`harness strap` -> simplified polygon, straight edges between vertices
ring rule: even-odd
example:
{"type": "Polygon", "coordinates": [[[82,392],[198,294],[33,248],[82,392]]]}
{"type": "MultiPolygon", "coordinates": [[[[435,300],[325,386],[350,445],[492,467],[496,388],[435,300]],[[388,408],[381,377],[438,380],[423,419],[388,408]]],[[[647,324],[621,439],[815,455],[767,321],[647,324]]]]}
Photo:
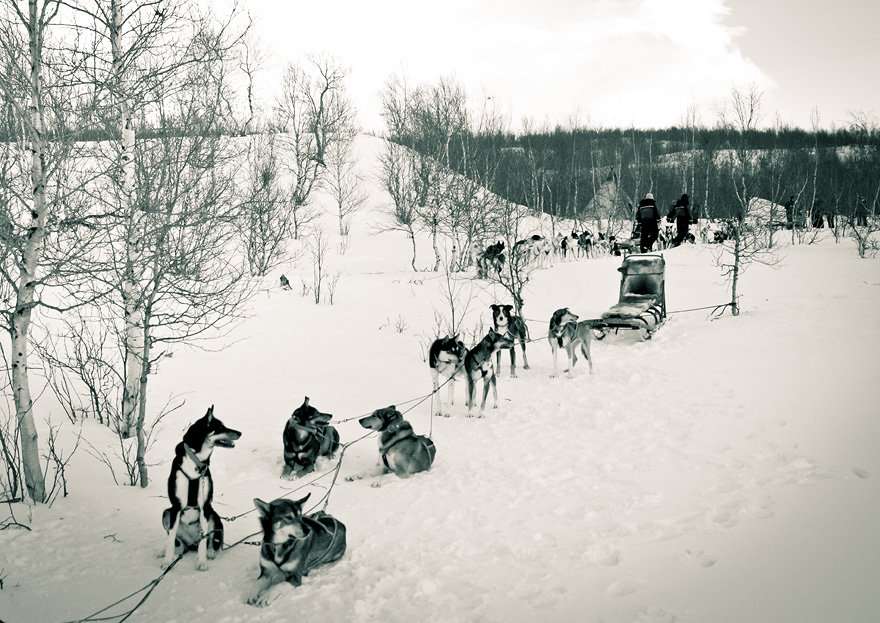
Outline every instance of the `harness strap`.
{"type": "Polygon", "coordinates": [[[387,452],[396,444],[405,439],[416,437],[422,444],[424,448],[430,455],[431,449],[435,447],[433,442],[429,437],[413,434],[393,440],[392,443],[385,447],[382,453],[382,461],[386,468],[391,469],[388,463],[387,456],[387,452]]]}
{"type": "Polygon", "coordinates": [[[193,449],[188,445],[184,443],[184,450],[188,458],[192,461],[196,468],[197,478],[200,478],[207,470],[209,464],[208,461],[202,461],[193,449]]]}
{"type": "Polygon", "coordinates": [[[187,507],[198,507],[198,498],[199,486],[201,481],[201,477],[194,479],[190,479],[188,483],[187,500],[187,507]]]}
{"type": "Polygon", "coordinates": [[[187,507],[198,508],[198,498],[199,486],[201,481],[208,469],[209,465],[209,461],[202,461],[191,447],[184,443],[184,450],[186,455],[195,466],[196,472],[196,477],[190,477],[181,467],[177,470],[186,477],[188,481],[187,496],[187,507]]]}

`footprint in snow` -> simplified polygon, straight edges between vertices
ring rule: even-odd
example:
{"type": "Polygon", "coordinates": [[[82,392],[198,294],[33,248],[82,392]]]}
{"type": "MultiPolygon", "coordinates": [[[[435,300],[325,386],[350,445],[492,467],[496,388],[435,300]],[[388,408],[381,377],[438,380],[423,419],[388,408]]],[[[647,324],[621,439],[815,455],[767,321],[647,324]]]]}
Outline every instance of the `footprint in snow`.
{"type": "Polygon", "coordinates": [[[621,558],[620,551],[608,545],[597,545],[587,550],[587,556],[589,560],[595,564],[605,566],[617,566],[620,562],[621,558]]]}
{"type": "Polygon", "coordinates": [[[713,566],[717,563],[717,558],[711,555],[707,554],[701,550],[693,550],[687,549],[685,552],[687,559],[698,564],[699,565],[704,568],[708,568],[713,566]]]}
{"type": "Polygon", "coordinates": [[[609,596],[622,597],[637,592],[642,587],[642,583],[633,579],[624,579],[613,582],[607,587],[606,592],[609,596]]]}

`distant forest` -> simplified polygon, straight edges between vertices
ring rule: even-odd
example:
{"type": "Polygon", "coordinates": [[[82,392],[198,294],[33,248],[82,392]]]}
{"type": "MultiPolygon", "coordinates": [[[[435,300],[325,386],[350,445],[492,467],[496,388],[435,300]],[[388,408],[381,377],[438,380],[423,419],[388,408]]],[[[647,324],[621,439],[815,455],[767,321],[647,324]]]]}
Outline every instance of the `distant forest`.
{"type": "Polygon", "coordinates": [[[405,94],[399,85],[390,84],[385,94],[385,115],[391,139],[437,159],[467,177],[476,179],[499,195],[543,213],[579,220],[597,218],[592,202],[597,193],[613,188],[619,217],[627,217],[629,208],[648,192],[654,193],[661,208],[669,205],[686,192],[700,217],[725,218],[734,215],[741,205],[736,196],[733,176],[746,175],[751,196],[783,204],[793,196],[797,213],[806,214],[815,209],[850,216],[862,200],[870,213],[877,213],[880,201],[880,133],[876,125],[855,123],[848,129],[810,131],[791,127],[759,129],[729,120],[710,128],[697,125],[659,129],[528,129],[518,134],[501,130],[495,120],[474,121],[464,112],[463,95],[454,85],[442,84],[405,94]]]}

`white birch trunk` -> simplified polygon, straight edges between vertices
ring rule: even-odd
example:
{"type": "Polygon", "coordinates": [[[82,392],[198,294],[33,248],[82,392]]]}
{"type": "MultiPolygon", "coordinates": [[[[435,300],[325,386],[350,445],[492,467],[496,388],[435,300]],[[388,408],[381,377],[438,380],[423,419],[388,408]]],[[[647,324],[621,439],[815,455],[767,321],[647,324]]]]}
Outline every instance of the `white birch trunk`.
{"type": "Polygon", "coordinates": [[[138,276],[141,260],[138,242],[140,237],[138,216],[133,198],[135,176],[134,165],[135,132],[133,128],[129,103],[126,98],[123,71],[123,57],[121,35],[123,18],[120,0],[111,0],[112,21],[111,42],[113,65],[113,77],[119,100],[120,163],[122,170],[122,200],[128,216],[126,239],[126,253],[122,287],[122,296],[124,305],[125,384],[123,395],[121,430],[124,437],[128,438],[136,435],[138,400],[139,402],[143,346],[142,297],[138,276]]]}
{"type": "Polygon", "coordinates": [[[40,462],[37,431],[32,409],[33,405],[28,376],[29,332],[34,304],[38,265],[42,255],[47,211],[45,192],[45,141],[41,95],[42,77],[41,73],[43,28],[39,18],[37,0],[29,0],[30,95],[31,173],[33,205],[30,214],[31,218],[23,253],[16,293],[16,307],[11,329],[12,351],[12,387],[17,419],[20,429],[20,442],[26,487],[29,495],[34,502],[41,503],[45,498],[45,484],[40,462]]]}

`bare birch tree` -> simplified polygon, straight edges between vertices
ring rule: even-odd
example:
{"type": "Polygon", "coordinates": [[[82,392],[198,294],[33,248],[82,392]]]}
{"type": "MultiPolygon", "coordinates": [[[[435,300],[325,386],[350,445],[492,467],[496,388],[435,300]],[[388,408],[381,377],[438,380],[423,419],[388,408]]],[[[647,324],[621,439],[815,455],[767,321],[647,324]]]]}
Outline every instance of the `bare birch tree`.
{"type": "Polygon", "coordinates": [[[23,8],[19,2],[4,2],[0,10],[0,93],[6,114],[6,140],[0,147],[0,285],[3,325],[10,338],[9,362],[11,391],[13,395],[24,476],[28,496],[35,502],[46,502],[45,472],[40,467],[39,440],[33,413],[34,401],[30,384],[29,361],[32,324],[36,309],[64,311],[69,304],[48,293],[58,285],[72,291],[79,287],[82,258],[92,250],[94,215],[79,192],[94,168],[81,160],[73,167],[75,145],[71,139],[72,127],[83,117],[86,101],[70,72],[70,54],[60,43],[63,2],[48,0],[29,0],[23,8]]]}
{"type": "MultiPolygon", "coordinates": [[[[138,128],[157,121],[163,100],[190,86],[182,79],[192,67],[206,68],[207,64],[228,56],[242,33],[233,34],[231,18],[218,24],[200,12],[193,0],[80,0],[67,4],[73,13],[72,20],[84,58],[81,69],[94,89],[98,124],[105,124],[112,140],[103,145],[103,157],[116,166],[108,179],[112,192],[101,193],[115,197],[117,204],[108,208],[125,222],[123,227],[117,218],[117,231],[125,242],[125,252],[119,265],[125,329],[125,386],[123,394],[123,424],[126,436],[134,436],[143,363],[141,359],[145,300],[141,274],[148,262],[140,233],[149,226],[147,214],[137,200],[134,154],[138,140],[138,128]]],[[[224,94],[217,106],[228,105],[224,94]]],[[[186,130],[164,128],[165,132],[186,130]]]]}
{"type": "Polygon", "coordinates": [[[335,144],[349,140],[353,134],[354,112],[345,90],[345,74],[336,62],[327,57],[311,60],[308,68],[292,64],[288,66],[283,81],[281,94],[276,104],[276,123],[283,132],[280,138],[285,154],[284,161],[291,178],[289,197],[292,214],[294,239],[299,239],[305,227],[317,218],[317,214],[309,205],[312,193],[324,181],[326,165],[325,159],[335,144]]]}
{"type": "Polygon", "coordinates": [[[757,191],[759,181],[756,155],[748,148],[748,134],[757,128],[760,119],[762,94],[755,86],[744,92],[734,89],[731,94],[731,104],[732,116],[729,120],[722,118],[722,122],[728,124],[737,135],[730,168],[730,177],[738,208],[729,228],[730,237],[722,245],[722,253],[717,260],[723,275],[731,282],[731,298],[729,304],[733,315],[739,315],[739,293],[740,279],[747,266],[753,262],[772,263],[774,259],[767,247],[766,231],[761,223],[756,223],[749,211],[756,205],[757,191]]]}
{"type": "Polygon", "coordinates": [[[232,317],[241,301],[242,269],[227,265],[229,254],[235,248],[240,199],[236,197],[227,141],[219,137],[228,127],[228,74],[232,52],[241,34],[230,21],[220,22],[199,14],[193,2],[163,3],[161,9],[148,0],[129,2],[112,0],[109,7],[97,2],[81,10],[80,21],[100,25],[85,30],[94,34],[94,56],[89,66],[91,81],[102,105],[99,118],[118,120],[110,129],[116,140],[101,145],[103,158],[115,166],[95,190],[93,199],[113,216],[105,229],[104,273],[99,282],[112,289],[123,324],[125,368],[121,428],[124,437],[136,437],[140,485],[147,486],[144,428],[147,382],[157,342],[194,339],[232,317]],[[152,126],[159,128],[157,138],[136,135],[137,129],[152,126]]]}
{"type": "Polygon", "coordinates": [[[416,232],[418,220],[417,208],[418,204],[418,197],[412,180],[416,173],[413,169],[413,161],[408,155],[408,149],[387,139],[383,152],[380,157],[382,168],[381,181],[391,200],[388,212],[391,223],[379,225],[378,231],[397,231],[405,233],[411,242],[412,251],[411,264],[413,271],[417,271],[416,261],[417,257],[416,232]]]}
{"type": "Polygon", "coordinates": [[[273,134],[261,134],[249,138],[248,160],[241,218],[241,231],[250,273],[255,276],[265,276],[269,271],[287,258],[286,246],[292,232],[292,215],[286,199],[286,193],[281,176],[280,158],[273,134]]]}
{"type": "Polygon", "coordinates": [[[338,220],[338,231],[340,236],[348,236],[350,232],[350,219],[365,203],[368,197],[362,186],[365,180],[358,173],[351,153],[352,141],[340,141],[328,151],[328,167],[327,190],[332,198],[336,208],[338,220]]]}

